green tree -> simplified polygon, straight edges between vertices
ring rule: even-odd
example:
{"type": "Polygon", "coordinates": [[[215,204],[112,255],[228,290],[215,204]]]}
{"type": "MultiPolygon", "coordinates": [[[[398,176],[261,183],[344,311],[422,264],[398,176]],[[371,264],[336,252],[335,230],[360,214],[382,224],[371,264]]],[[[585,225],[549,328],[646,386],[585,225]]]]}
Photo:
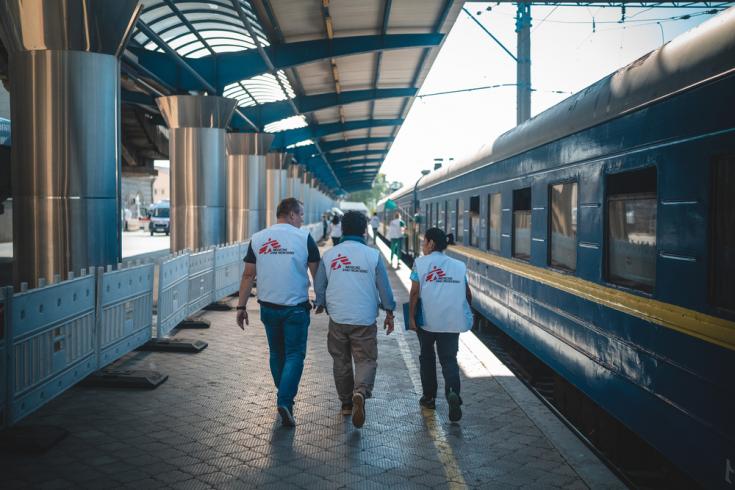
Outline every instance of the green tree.
{"type": "Polygon", "coordinates": [[[367,206],[371,213],[376,209],[378,201],[385,197],[399,188],[403,185],[398,182],[387,183],[385,174],[379,173],[374,181],[371,189],[351,193],[347,196],[347,200],[358,202],[362,202],[367,206]]]}

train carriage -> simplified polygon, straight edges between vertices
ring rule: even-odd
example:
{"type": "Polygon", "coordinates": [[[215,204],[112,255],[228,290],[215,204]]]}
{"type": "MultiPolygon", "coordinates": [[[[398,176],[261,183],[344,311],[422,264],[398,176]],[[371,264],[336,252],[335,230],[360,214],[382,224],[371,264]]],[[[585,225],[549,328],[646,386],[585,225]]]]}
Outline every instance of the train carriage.
{"type": "MultiPolygon", "coordinates": [[[[420,252],[414,242],[427,227],[437,226],[455,235],[456,243],[447,253],[467,263],[475,309],[705,487],[735,487],[735,384],[735,191],[735,9],[731,9],[508,132],[473,157],[429,175],[414,189],[399,191],[390,198],[409,206],[411,225],[418,225],[403,252],[411,256],[420,252]]],[[[382,220],[388,219],[381,201],[382,220]]]]}

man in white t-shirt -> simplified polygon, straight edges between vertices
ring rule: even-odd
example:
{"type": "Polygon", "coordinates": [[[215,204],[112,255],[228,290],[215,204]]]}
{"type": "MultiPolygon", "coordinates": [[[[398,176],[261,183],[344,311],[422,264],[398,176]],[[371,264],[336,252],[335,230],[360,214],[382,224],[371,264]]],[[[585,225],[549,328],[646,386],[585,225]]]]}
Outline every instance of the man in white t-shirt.
{"type": "Polygon", "coordinates": [[[373,243],[377,245],[377,237],[379,225],[380,221],[378,217],[377,212],[374,212],[372,217],[370,221],[370,225],[372,229],[373,235],[373,243]]]}
{"type": "Polygon", "coordinates": [[[394,254],[397,258],[397,268],[400,268],[401,254],[401,246],[406,224],[401,220],[400,213],[396,211],[395,218],[389,223],[387,237],[390,241],[390,247],[391,251],[390,260],[392,266],[394,254]]]}

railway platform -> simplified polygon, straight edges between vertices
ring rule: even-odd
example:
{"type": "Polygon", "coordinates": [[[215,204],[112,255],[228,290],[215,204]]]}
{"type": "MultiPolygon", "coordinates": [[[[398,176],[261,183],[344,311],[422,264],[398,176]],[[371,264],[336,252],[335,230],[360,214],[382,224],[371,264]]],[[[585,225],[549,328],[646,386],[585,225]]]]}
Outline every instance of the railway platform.
{"type": "MultiPolygon", "coordinates": [[[[169,376],[168,381],[152,391],[75,387],[27,418],[22,425],[38,426],[55,425],[70,431],[67,437],[43,455],[1,454],[0,469],[4,488],[327,488],[625,488],[607,468],[469,332],[461,336],[459,360],[463,384],[464,416],[458,424],[448,422],[446,403],[438,401],[436,412],[419,408],[418,343],[413,333],[405,331],[399,314],[395,333],[387,336],[380,330],[378,371],[373,398],[367,401],[367,421],[361,430],[340,414],[326,342],[327,316],[313,314],[304,373],[295,406],[296,428],[283,428],[275,409],[275,393],[268,368],[266,339],[254,301],[249,301],[251,324],[243,333],[235,324],[234,311],[208,311],[203,316],[212,323],[208,330],[187,330],[177,335],[205,340],[210,347],[197,354],[134,352],[119,360],[118,368],[159,370],[169,376]]],[[[398,303],[407,301],[408,269],[390,270],[390,277],[398,303]]]]}

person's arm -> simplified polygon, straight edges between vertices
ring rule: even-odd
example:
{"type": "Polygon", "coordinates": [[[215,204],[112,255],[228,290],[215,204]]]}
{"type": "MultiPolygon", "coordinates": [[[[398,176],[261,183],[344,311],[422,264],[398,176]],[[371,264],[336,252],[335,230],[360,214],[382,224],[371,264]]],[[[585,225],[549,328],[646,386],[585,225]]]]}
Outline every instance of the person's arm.
{"type": "Polygon", "coordinates": [[[382,260],[379,260],[376,267],[376,285],[381,303],[381,307],[386,311],[386,316],[383,327],[387,329],[386,334],[392,333],[394,329],[394,311],[396,306],[392,290],[384,264],[382,260]]]}
{"type": "Polygon", "coordinates": [[[409,301],[409,329],[416,332],[418,328],[415,321],[416,309],[420,294],[420,286],[418,281],[412,280],[409,301]]]}
{"type": "Polygon", "coordinates": [[[328,284],[328,279],[326,273],[326,269],[323,260],[319,262],[317,271],[314,280],[315,299],[316,309],[315,313],[319,314],[324,311],[326,304],[326,291],[328,284]]]}
{"type": "Polygon", "coordinates": [[[249,319],[246,309],[248,300],[250,296],[253,283],[256,276],[256,263],[246,263],[244,272],[241,279],[239,291],[239,297],[236,320],[239,327],[244,330],[243,322],[247,325],[249,325],[249,319]]]}
{"type": "Polygon", "coordinates": [[[320,255],[318,247],[312,236],[309,234],[307,239],[307,243],[308,259],[307,257],[308,268],[311,273],[313,283],[316,279],[316,277],[320,261],[320,255]]]}
{"type": "Polygon", "coordinates": [[[466,290],[466,299],[469,305],[471,306],[472,304],[472,293],[469,285],[466,279],[465,278],[466,290]]]}

